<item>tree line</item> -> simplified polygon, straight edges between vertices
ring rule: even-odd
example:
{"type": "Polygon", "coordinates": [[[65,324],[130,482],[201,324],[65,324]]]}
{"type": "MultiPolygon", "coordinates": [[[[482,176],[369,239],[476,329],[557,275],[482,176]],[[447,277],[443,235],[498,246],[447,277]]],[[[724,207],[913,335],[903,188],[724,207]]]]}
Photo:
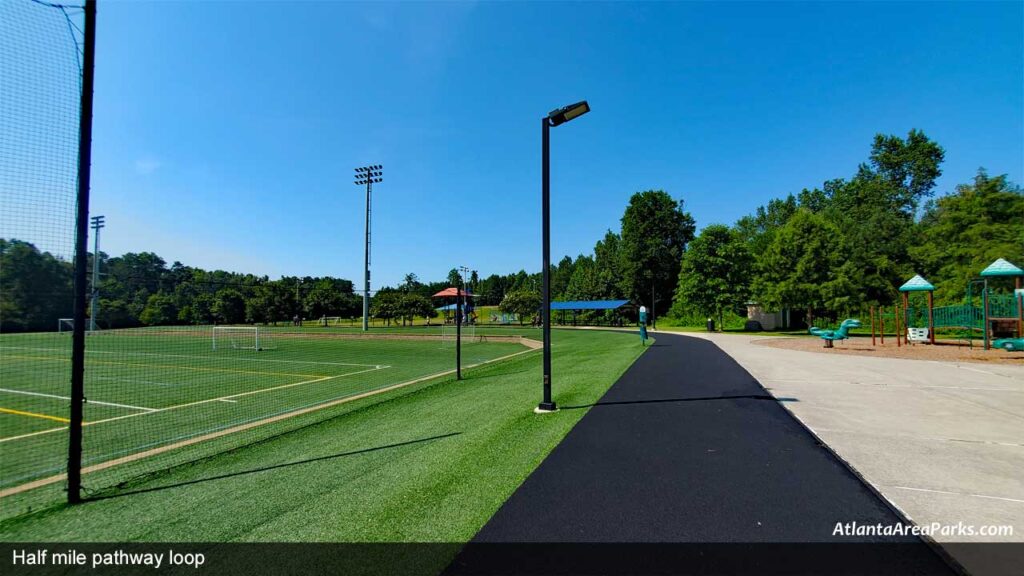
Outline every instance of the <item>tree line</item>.
{"type": "MultiPolygon", "coordinates": [[[[771,200],[731,225],[712,222],[695,235],[695,222],[682,203],[660,189],[634,193],[624,211],[619,232],[608,230],[590,255],[563,258],[551,271],[552,297],[557,300],[627,299],[646,306],[657,316],[667,315],[681,323],[701,323],[705,317],[745,316],[747,303],[755,302],[768,310],[796,310],[809,325],[819,316],[830,320],[863,312],[869,306],[890,305],[898,299],[898,287],[915,274],[922,274],[936,286],[937,305],[963,302],[967,285],[986,266],[999,257],[1024,265],[1024,192],[1004,175],[992,177],[981,167],[971,182],[960,184],[949,194],[933,198],[946,151],[921,131],[912,129],[906,137],[879,134],[874,137],[867,160],[858,166],[852,177],[831,179],[819,186],[771,200]]],[[[524,309],[535,304],[540,283],[538,273],[528,285],[514,285],[508,307],[524,309]]],[[[989,279],[995,291],[1012,289],[1011,279],[989,279]]]]}
{"type": "MultiPolygon", "coordinates": [[[[888,305],[898,300],[898,287],[915,274],[921,274],[936,286],[935,298],[938,305],[963,302],[968,282],[997,257],[1024,265],[1024,193],[1004,175],[993,177],[980,168],[972,182],[958,185],[952,193],[932,199],[946,152],[922,132],[914,129],[905,137],[878,134],[874,139],[869,156],[849,179],[831,179],[819,187],[771,200],[731,226],[716,223],[705,227],[690,245],[681,262],[673,313],[681,317],[694,312],[721,317],[728,311],[741,311],[745,302],[754,301],[770,310],[799,309],[808,325],[819,315],[832,320],[864,311],[869,306],[888,305]]],[[[1011,279],[992,279],[989,285],[998,291],[1012,288],[1011,279]]]]}
{"type": "MultiPolygon", "coordinates": [[[[634,193],[629,200],[617,231],[608,230],[589,254],[563,258],[551,267],[551,292],[554,300],[595,300],[624,299],[647,306],[655,317],[669,316],[683,323],[707,316],[743,315],[746,303],[755,301],[769,310],[800,310],[807,324],[820,315],[832,319],[896,301],[899,286],[913,274],[921,274],[935,284],[938,304],[962,301],[967,283],[987,264],[999,257],[1024,265],[1024,193],[1004,175],[993,177],[980,168],[972,182],[958,185],[950,194],[932,198],[946,152],[922,132],[914,129],[905,137],[877,134],[867,157],[850,178],[837,178],[766,203],[733,224],[711,223],[697,233],[696,223],[682,201],[659,189],[634,193]]],[[[156,254],[144,252],[111,257],[101,252],[100,325],[108,328],[148,325],[266,323],[306,318],[362,316],[362,300],[349,280],[330,277],[269,277],[200,269],[175,262],[170,266],[156,254]]],[[[72,264],[21,240],[0,239],[0,331],[54,330],[57,318],[71,316],[72,264]]],[[[463,286],[473,293],[476,306],[494,305],[527,319],[540,310],[541,273],[519,272],[482,277],[474,270],[464,277],[453,268],[443,280],[424,282],[410,272],[398,286],[380,288],[372,297],[371,314],[390,323],[434,316],[434,293],[452,286],[463,286]]],[[[993,281],[995,289],[1008,289],[1010,284],[993,281]]]]}
{"type": "MultiPolygon", "coordinates": [[[[311,318],[326,316],[351,317],[361,313],[362,298],[354,294],[352,281],[330,277],[283,277],[273,281],[267,277],[216,270],[209,271],[175,262],[171,266],[152,252],[130,253],[113,258],[101,252],[101,271],[98,323],[103,328],[121,328],[147,325],[273,323],[290,320],[297,316],[311,318]]],[[[72,314],[73,266],[67,261],[24,241],[0,239],[0,330],[5,332],[55,330],[58,318],[69,318],[72,314]]]]}

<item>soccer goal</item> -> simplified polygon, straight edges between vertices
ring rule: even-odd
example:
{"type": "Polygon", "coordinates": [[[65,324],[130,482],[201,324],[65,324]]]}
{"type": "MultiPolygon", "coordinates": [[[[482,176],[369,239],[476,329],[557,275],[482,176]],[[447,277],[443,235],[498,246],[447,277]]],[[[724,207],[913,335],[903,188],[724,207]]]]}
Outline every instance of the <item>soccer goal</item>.
{"type": "MultiPolygon", "coordinates": [[[[74,331],[74,318],[60,318],[58,321],[58,332],[70,334],[74,331]]],[[[91,332],[94,330],[92,326],[91,319],[86,317],[85,322],[85,328],[87,332],[91,332]]],[[[98,324],[95,328],[95,330],[99,330],[98,324]]]]}
{"type": "MultiPolygon", "coordinates": [[[[451,348],[455,346],[457,334],[457,327],[453,324],[446,324],[442,326],[442,348],[451,348]]],[[[474,343],[479,341],[475,334],[476,324],[464,324],[461,328],[461,336],[462,344],[474,343]]]]}
{"type": "Polygon", "coordinates": [[[261,351],[275,349],[276,347],[269,331],[264,328],[256,327],[228,327],[214,326],[212,336],[212,344],[213,350],[232,349],[261,351]]]}
{"type": "Polygon", "coordinates": [[[343,317],[335,317],[323,316],[319,321],[319,325],[324,327],[333,326],[342,326],[343,317]]]}

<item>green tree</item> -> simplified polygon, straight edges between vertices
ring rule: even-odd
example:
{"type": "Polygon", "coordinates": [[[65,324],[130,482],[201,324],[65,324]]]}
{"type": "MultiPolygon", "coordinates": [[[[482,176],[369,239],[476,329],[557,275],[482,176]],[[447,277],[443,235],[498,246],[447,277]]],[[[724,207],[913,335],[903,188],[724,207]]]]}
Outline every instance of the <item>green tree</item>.
{"type": "Polygon", "coordinates": [[[239,324],[244,322],[246,317],[246,301],[242,294],[235,288],[225,288],[220,290],[215,294],[211,310],[213,316],[216,322],[223,324],[239,324]]]}
{"type": "Polygon", "coordinates": [[[274,295],[269,286],[261,286],[256,288],[250,296],[245,299],[245,312],[246,322],[251,323],[259,323],[266,324],[273,320],[279,319],[274,314],[274,295]]]}
{"type": "Polygon", "coordinates": [[[351,290],[347,291],[333,279],[321,278],[315,281],[305,297],[303,309],[307,318],[321,318],[325,316],[349,316],[354,314],[353,297],[351,290]]]}
{"type": "Polygon", "coordinates": [[[835,310],[845,305],[842,299],[848,290],[848,282],[840,265],[845,260],[842,235],[839,229],[822,216],[801,208],[796,212],[783,227],[778,230],[763,256],[761,264],[764,268],[754,285],[754,292],[762,304],[770,307],[781,308],[785,307],[805,310],[808,325],[813,324],[814,310],[824,308],[835,310]]]}
{"type": "Polygon", "coordinates": [[[594,249],[594,276],[598,285],[596,299],[622,299],[626,294],[622,287],[622,266],[621,237],[608,229],[603,239],[597,242],[594,249]]]}
{"type": "Polygon", "coordinates": [[[783,199],[772,199],[764,206],[758,207],[754,214],[741,218],[736,224],[737,234],[747,243],[749,252],[755,255],[763,254],[771,243],[777,230],[786,224],[799,207],[797,200],[792,194],[783,199]]]}
{"type": "Polygon", "coordinates": [[[401,313],[400,300],[401,294],[392,290],[386,291],[382,290],[375,294],[371,300],[370,313],[373,317],[385,320],[390,327],[391,319],[399,317],[401,313]]]}
{"type": "Polygon", "coordinates": [[[936,287],[936,300],[943,303],[959,302],[964,296],[967,282],[976,278],[981,270],[996,259],[1002,257],[1018,265],[1024,265],[1024,190],[1009,182],[1006,175],[989,177],[984,169],[979,169],[972,183],[957,185],[956,191],[926,204],[923,215],[915,230],[916,244],[909,249],[917,272],[925,275],[936,287]]]}
{"type": "Polygon", "coordinates": [[[457,269],[453,268],[449,272],[447,276],[447,280],[450,287],[462,287],[462,279],[461,275],[457,269]]]}
{"type": "Polygon", "coordinates": [[[940,166],[944,159],[944,151],[941,146],[931,140],[920,130],[912,129],[905,140],[895,135],[876,134],[870,157],[870,171],[888,184],[891,189],[898,191],[897,199],[902,209],[909,211],[915,210],[923,199],[932,194],[937,178],[942,174],[940,166]]]}
{"type": "Polygon", "coordinates": [[[707,315],[717,316],[720,326],[724,326],[724,311],[739,309],[749,296],[753,262],[746,245],[737,233],[724,225],[709,225],[691,242],[682,260],[675,296],[674,310],[692,310],[707,315]]]}
{"type": "Polygon", "coordinates": [[[573,272],[565,291],[565,300],[594,300],[605,299],[602,290],[602,286],[598,276],[594,258],[582,255],[577,258],[573,272]]]}
{"type": "Polygon", "coordinates": [[[534,290],[522,289],[508,292],[499,305],[499,310],[504,313],[509,314],[516,314],[519,318],[521,326],[524,322],[524,318],[528,316],[531,318],[539,312],[542,304],[542,299],[540,294],[534,290]]]}
{"type": "MultiPolygon", "coordinates": [[[[212,295],[205,293],[199,293],[189,299],[185,305],[179,308],[178,317],[179,322],[196,325],[204,325],[214,323],[214,316],[212,310],[214,299],[212,295]]],[[[104,313],[108,310],[107,306],[101,304],[101,309],[104,313]]]]}
{"type": "Polygon", "coordinates": [[[0,239],[0,331],[55,330],[59,318],[72,316],[72,269],[71,264],[47,252],[41,252],[32,244],[14,239],[8,240],[0,239]]]}
{"type": "Polygon", "coordinates": [[[433,318],[435,314],[434,307],[429,299],[423,296],[416,294],[403,294],[397,299],[396,306],[397,315],[401,317],[403,326],[405,326],[407,321],[412,322],[416,316],[427,318],[433,318]]]}
{"type": "Polygon", "coordinates": [[[564,256],[560,261],[557,266],[552,265],[550,273],[551,291],[552,299],[560,299],[563,297],[574,269],[574,263],[572,258],[568,256],[564,256]]]}
{"type": "Polygon", "coordinates": [[[146,304],[138,319],[144,324],[152,326],[155,325],[168,325],[173,324],[177,321],[178,315],[178,311],[176,307],[174,298],[171,295],[160,293],[150,295],[146,304]]]}
{"type": "Polygon", "coordinates": [[[403,291],[408,292],[413,292],[417,290],[420,285],[421,285],[417,276],[415,273],[409,273],[404,276],[402,287],[403,291]]]}
{"type": "Polygon", "coordinates": [[[669,303],[678,278],[680,262],[688,242],[694,238],[695,224],[693,217],[683,209],[683,200],[676,201],[664,191],[651,190],[634,194],[622,218],[622,227],[620,256],[624,292],[636,301],[649,303],[654,314],[662,303],[669,303]]]}

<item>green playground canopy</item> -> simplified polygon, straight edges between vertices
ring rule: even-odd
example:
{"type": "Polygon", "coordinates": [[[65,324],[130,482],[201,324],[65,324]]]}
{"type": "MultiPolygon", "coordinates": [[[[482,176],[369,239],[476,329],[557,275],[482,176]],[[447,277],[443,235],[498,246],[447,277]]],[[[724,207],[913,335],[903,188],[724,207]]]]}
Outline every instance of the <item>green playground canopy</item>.
{"type": "Polygon", "coordinates": [[[991,264],[980,273],[981,276],[1024,276],[1024,270],[1002,258],[999,258],[991,264]]]}
{"type": "Polygon", "coordinates": [[[935,287],[920,275],[915,275],[915,276],[902,285],[899,289],[900,292],[922,291],[934,291],[935,287]]]}

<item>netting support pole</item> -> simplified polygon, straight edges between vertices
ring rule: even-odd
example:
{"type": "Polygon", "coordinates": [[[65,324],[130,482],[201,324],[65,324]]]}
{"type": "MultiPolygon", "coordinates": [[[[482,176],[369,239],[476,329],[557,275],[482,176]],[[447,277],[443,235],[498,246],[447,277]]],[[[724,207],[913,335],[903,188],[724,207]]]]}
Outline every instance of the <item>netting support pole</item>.
{"type": "Polygon", "coordinates": [[[84,8],[83,57],[78,155],[78,177],[73,306],[74,319],[72,349],[71,392],[67,478],[68,504],[81,503],[82,428],[84,395],[85,326],[87,264],[91,154],[95,45],[96,0],[85,0],[84,8]]]}

